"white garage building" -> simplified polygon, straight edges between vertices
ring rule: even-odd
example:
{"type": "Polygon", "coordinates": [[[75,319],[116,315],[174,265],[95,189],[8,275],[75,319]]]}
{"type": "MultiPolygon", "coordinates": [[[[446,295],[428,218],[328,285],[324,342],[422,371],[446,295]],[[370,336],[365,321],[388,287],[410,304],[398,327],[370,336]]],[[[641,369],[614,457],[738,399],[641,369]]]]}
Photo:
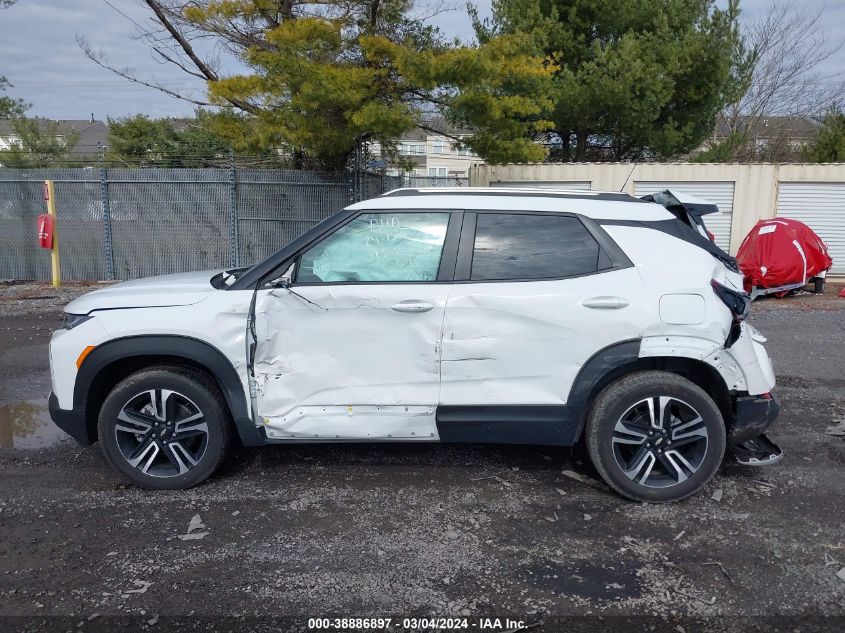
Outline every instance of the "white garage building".
{"type": "Polygon", "coordinates": [[[810,226],[827,244],[834,264],[830,275],[845,276],[845,164],[720,164],[658,163],[639,164],[621,163],[567,163],[528,165],[475,165],[470,171],[470,185],[476,186],[534,187],[579,190],[626,191],[632,195],[641,196],[665,189],[672,189],[712,201],[719,206],[721,214],[705,216],[705,222],[721,247],[735,254],[742,240],[758,220],[780,216],[799,220],[810,226]]]}

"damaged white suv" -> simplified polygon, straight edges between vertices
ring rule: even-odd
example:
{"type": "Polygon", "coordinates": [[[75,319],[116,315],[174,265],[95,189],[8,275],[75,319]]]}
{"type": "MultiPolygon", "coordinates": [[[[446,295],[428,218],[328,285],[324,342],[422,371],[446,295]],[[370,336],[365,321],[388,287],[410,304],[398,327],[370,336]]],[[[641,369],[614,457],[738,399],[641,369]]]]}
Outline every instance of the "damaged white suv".
{"type": "Polygon", "coordinates": [[[243,445],[353,441],[513,443],[569,446],[584,439],[593,463],[609,485],[628,498],[672,502],[696,492],[714,476],[727,450],[748,465],[775,462],[782,453],[763,433],[777,415],[773,370],[759,334],[744,319],[750,306],[734,261],[694,228],[661,205],[617,193],[490,189],[403,189],[345,208],[251,269],[170,275],[121,283],[85,295],[66,306],[65,327],[53,335],[50,347],[53,421],[83,444],[99,440],[111,464],[135,484],[151,488],[186,488],[211,476],[236,438],[243,445]]]}

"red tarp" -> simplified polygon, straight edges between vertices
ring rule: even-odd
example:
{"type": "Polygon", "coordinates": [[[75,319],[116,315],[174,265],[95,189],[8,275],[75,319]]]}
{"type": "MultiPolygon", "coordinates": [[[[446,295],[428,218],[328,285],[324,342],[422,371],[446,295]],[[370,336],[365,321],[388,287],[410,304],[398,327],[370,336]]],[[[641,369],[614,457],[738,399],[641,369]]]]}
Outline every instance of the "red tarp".
{"type": "Polygon", "coordinates": [[[755,287],[770,288],[797,283],[808,282],[810,278],[830,268],[832,264],[826,245],[808,226],[798,221],[781,218],[759,221],[742,242],[736,258],[744,275],[746,288],[755,287]]]}

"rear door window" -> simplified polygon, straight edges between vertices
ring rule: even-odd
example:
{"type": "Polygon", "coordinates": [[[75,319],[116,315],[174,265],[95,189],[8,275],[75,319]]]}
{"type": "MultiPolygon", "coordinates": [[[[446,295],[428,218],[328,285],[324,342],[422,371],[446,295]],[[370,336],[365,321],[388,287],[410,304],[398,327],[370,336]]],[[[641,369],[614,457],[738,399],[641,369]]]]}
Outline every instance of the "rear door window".
{"type": "Polygon", "coordinates": [[[590,233],[576,217],[552,215],[478,213],[471,271],[471,281],[552,279],[594,273],[599,269],[600,247],[590,233]]]}

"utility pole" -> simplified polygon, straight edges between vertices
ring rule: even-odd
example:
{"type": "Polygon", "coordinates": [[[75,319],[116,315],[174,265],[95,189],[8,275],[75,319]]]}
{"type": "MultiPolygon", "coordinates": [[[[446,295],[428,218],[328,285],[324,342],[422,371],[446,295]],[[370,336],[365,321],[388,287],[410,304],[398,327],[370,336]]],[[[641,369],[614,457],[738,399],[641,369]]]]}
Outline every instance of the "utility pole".
{"type": "Polygon", "coordinates": [[[48,214],[52,219],[51,267],[52,283],[53,287],[59,287],[61,282],[58,227],[56,209],[54,181],[50,180],[44,180],[44,197],[46,201],[48,214]]]}
{"type": "Polygon", "coordinates": [[[104,255],[106,267],[106,276],[108,280],[115,280],[113,244],[110,205],[110,198],[108,176],[105,160],[105,153],[106,149],[102,144],[98,144],[98,154],[101,200],[103,212],[103,235],[104,255]]]}

